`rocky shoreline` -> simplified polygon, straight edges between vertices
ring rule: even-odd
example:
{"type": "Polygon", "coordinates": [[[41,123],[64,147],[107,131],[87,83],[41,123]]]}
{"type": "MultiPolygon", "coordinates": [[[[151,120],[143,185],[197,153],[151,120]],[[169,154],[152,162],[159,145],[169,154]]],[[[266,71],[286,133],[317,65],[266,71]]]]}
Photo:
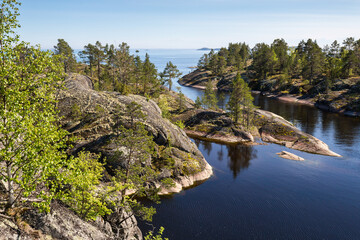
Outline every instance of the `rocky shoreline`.
{"type": "Polygon", "coordinates": [[[305,105],[318,108],[318,109],[329,112],[340,114],[351,117],[360,117],[360,112],[344,110],[342,109],[337,109],[333,107],[331,107],[331,102],[324,103],[317,101],[316,102],[314,98],[303,98],[303,96],[299,96],[290,94],[285,94],[279,93],[281,94],[272,93],[268,92],[252,91],[253,93],[258,94],[281,101],[289,103],[293,103],[305,105]]]}
{"type": "Polygon", "coordinates": [[[234,122],[226,112],[220,112],[211,110],[197,109],[188,109],[174,118],[173,121],[183,121],[185,126],[185,131],[188,136],[199,139],[227,144],[242,144],[253,145],[260,144],[256,141],[257,137],[263,141],[282,145],[289,148],[315,154],[319,154],[328,156],[341,157],[340,155],[330,150],[327,144],[311,135],[303,132],[298,129],[289,122],[280,116],[268,111],[260,110],[255,110],[254,115],[254,126],[249,129],[245,129],[242,125],[234,122]]]}
{"type": "MultiPolygon", "coordinates": [[[[360,79],[347,79],[339,81],[333,86],[333,90],[328,94],[318,95],[318,91],[324,87],[322,86],[317,86],[307,94],[299,95],[299,93],[294,94],[291,92],[287,93],[283,93],[276,88],[261,85],[266,83],[266,81],[259,81],[255,82],[247,77],[244,73],[242,76],[249,84],[253,88],[253,93],[258,94],[275,99],[286,102],[306,105],[316,107],[322,110],[351,117],[360,117],[360,112],[359,108],[360,104],[360,97],[353,97],[354,94],[359,96],[360,88],[360,79]],[[256,90],[259,89],[263,89],[264,86],[266,90],[256,90]],[[354,106],[356,110],[353,110],[354,106]]],[[[180,78],[178,83],[183,86],[191,87],[199,89],[205,89],[207,81],[209,80],[213,81],[216,86],[215,90],[227,92],[231,92],[231,80],[237,75],[231,72],[226,74],[220,78],[212,75],[211,71],[198,69],[180,78]]],[[[273,78],[270,82],[274,82],[273,78]]]]}

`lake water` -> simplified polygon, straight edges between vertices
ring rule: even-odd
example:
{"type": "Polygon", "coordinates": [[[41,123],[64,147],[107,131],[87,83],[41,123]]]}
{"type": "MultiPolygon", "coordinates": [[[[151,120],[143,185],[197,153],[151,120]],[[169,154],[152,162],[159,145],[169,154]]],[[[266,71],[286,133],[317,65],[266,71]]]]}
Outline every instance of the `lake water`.
{"type": "MultiPolygon", "coordinates": [[[[173,239],[292,239],[360,239],[360,120],[324,112],[312,107],[281,102],[255,95],[255,104],[266,110],[279,114],[296,125],[300,129],[326,142],[332,150],[342,155],[342,158],[322,156],[293,150],[274,144],[255,146],[231,146],[197,140],[193,140],[214,170],[214,174],[210,179],[195,187],[162,199],[162,204],[156,205],[157,211],[152,223],[156,227],[165,226],[164,236],[173,239]],[[306,159],[303,163],[280,158],[275,153],[286,150],[306,159]]],[[[147,50],[152,60],[161,71],[165,66],[167,61],[172,61],[184,74],[192,70],[187,67],[196,66],[199,57],[205,52],[193,50],[147,50]]],[[[193,100],[198,96],[202,95],[202,91],[187,87],[182,87],[182,92],[193,100]]],[[[152,228],[141,222],[140,227],[144,232],[152,228]]],[[[145,49],[138,54],[145,55],[145,49]]]]}

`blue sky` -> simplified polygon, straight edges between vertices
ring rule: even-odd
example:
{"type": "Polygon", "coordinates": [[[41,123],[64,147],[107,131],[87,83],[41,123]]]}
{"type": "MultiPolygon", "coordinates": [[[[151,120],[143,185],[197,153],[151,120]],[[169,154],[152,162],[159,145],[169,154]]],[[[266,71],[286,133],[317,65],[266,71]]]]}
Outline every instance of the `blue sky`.
{"type": "Polygon", "coordinates": [[[251,46],[259,42],[271,43],[275,38],[283,38],[291,45],[296,45],[301,39],[315,38],[321,46],[336,40],[341,41],[347,37],[360,38],[360,0],[250,0],[246,1],[240,0],[100,0],[22,0],[19,21],[22,27],[19,31],[22,40],[41,45],[44,48],[52,48],[60,37],[65,39],[74,49],[78,49],[89,43],[94,43],[98,40],[103,43],[118,44],[125,41],[133,48],[183,48],[218,47],[227,46],[229,42],[246,42],[251,46]]]}

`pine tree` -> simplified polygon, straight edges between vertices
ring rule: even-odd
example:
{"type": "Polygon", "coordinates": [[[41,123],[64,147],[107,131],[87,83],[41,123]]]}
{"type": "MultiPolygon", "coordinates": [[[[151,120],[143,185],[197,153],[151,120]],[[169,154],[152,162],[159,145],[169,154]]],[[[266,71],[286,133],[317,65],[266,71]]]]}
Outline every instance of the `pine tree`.
{"type": "Polygon", "coordinates": [[[258,43],[260,44],[256,44],[254,48],[252,49],[253,61],[252,65],[257,74],[257,77],[260,78],[266,79],[266,77],[270,74],[274,72],[276,64],[278,60],[276,55],[274,51],[268,45],[264,43],[258,43]]]}
{"type": "Polygon", "coordinates": [[[130,82],[134,79],[132,79],[135,67],[134,57],[130,53],[130,48],[127,44],[123,42],[116,51],[114,62],[115,67],[117,71],[116,70],[117,76],[117,83],[115,86],[115,90],[120,92],[122,93],[126,93],[130,92],[130,82]]]}
{"type": "Polygon", "coordinates": [[[106,56],[106,61],[110,77],[111,81],[111,86],[112,84],[111,90],[115,90],[116,82],[115,66],[115,62],[116,58],[115,57],[117,54],[117,50],[113,44],[110,45],[106,44],[104,50],[104,52],[106,56]]]}
{"type": "Polygon", "coordinates": [[[242,79],[240,74],[238,73],[232,84],[232,90],[227,106],[228,109],[235,122],[238,123],[244,112],[246,112],[246,118],[243,118],[243,124],[247,126],[248,129],[251,123],[251,115],[253,111],[254,107],[253,102],[253,98],[251,94],[251,92],[245,81],[242,79]]]}
{"type": "Polygon", "coordinates": [[[95,47],[95,46],[89,43],[89,44],[84,46],[84,50],[79,52],[78,54],[80,58],[82,58],[85,63],[89,65],[90,76],[93,77],[93,69],[94,65],[96,65],[95,47]]]}
{"type": "Polygon", "coordinates": [[[172,80],[181,76],[181,74],[176,65],[174,65],[170,60],[166,65],[165,69],[164,70],[161,75],[163,82],[169,86],[169,90],[171,91],[172,85],[173,84],[172,80]]]}
{"type": "Polygon", "coordinates": [[[304,64],[302,70],[302,76],[310,80],[310,84],[312,84],[314,79],[318,77],[323,71],[324,55],[321,48],[320,48],[316,42],[317,41],[311,41],[313,40],[309,39],[308,40],[305,44],[303,51],[304,60],[304,64]]]}
{"type": "Polygon", "coordinates": [[[274,51],[277,57],[278,61],[276,68],[276,70],[277,70],[283,73],[288,70],[289,59],[288,50],[288,46],[284,39],[278,39],[274,40],[271,46],[271,47],[274,51]]]}
{"type": "Polygon", "coordinates": [[[177,98],[179,106],[179,111],[183,111],[185,108],[185,95],[182,93],[181,88],[182,87],[176,87],[178,91],[178,100],[177,98]]]}
{"type": "Polygon", "coordinates": [[[359,71],[360,73],[360,66],[359,68],[360,62],[360,40],[356,41],[353,37],[352,37],[345,39],[343,43],[342,54],[342,59],[343,65],[342,72],[344,77],[349,77],[355,74],[359,71]]]}
{"type": "Polygon", "coordinates": [[[195,101],[195,108],[200,108],[202,104],[201,99],[198,95],[195,101]]]}
{"type": "Polygon", "coordinates": [[[198,69],[202,69],[206,68],[206,67],[209,63],[209,59],[208,54],[204,54],[199,60],[197,66],[198,69]]]}
{"type": "Polygon", "coordinates": [[[74,51],[64,39],[58,39],[58,41],[57,45],[54,46],[55,54],[61,56],[60,58],[64,68],[64,72],[66,73],[70,72],[74,70],[74,65],[76,64],[76,60],[74,55],[74,51]]]}
{"type": "Polygon", "coordinates": [[[149,94],[151,90],[152,91],[157,91],[157,90],[159,87],[159,82],[158,77],[157,70],[154,64],[150,62],[150,57],[146,52],[144,63],[143,61],[142,67],[142,71],[143,77],[142,75],[143,91],[143,95],[145,96],[149,94]],[[150,88],[151,85],[151,89],[150,88]]]}
{"type": "Polygon", "coordinates": [[[141,80],[143,77],[143,63],[138,55],[134,59],[134,66],[135,64],[134,73],[134,80],[135,88],[134,92],[135,94],[139,94],[141,92],[140,89],[139,85],[141,80]]]}
{"type": "Polygon", "coordinates": [[[97,73],[99,82],[100,84],[101,69],[101,65],[104,59],[105,59],[104,46],[98,41],[97,41],[94,46],[94,55],[97,67],[97,73]]]}
{"type": "Polygon", "coordinates": [[[326,86],[326,91],[330,91],[329,90],[333,83],[335,79],[341,76],[342,64],[340,56],[340,47],[336,40],[331,45],[330,47],[325,46],[324,51],[326,55],[325,62],[325,68],[326,78],[325,82],[326,86]]]}
{"type": "Polygon", "coordinates": [[[201,100],[202,103],[205,108],[213,109],[217,109],[217,100],[216,93],[214,89],[214,86],[211,80],[208,80],[204,93],[201,100]]]}

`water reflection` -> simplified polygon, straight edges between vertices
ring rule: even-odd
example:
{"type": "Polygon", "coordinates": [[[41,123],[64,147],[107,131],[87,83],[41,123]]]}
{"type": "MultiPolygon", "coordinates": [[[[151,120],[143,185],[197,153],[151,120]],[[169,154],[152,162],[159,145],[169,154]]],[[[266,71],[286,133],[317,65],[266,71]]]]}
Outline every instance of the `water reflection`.
{"type": "Polygon", "coordinates": [[[358,135],[360,131],[360,119],[356,118],[348,117],[337,114],[326,112],[310,106],[283,102],[256,94],[255,96],[254,94],[255,104],[262,109],[270,111],[282,116],[289,121],[293,123],[301,130],[326,141],[322,136],[329,136],[333,135],[337,144],[344,145],[348,147],[352,147],[360,142],[358,135]],[[315,133],[318,128],[323,133],[315,133]]]}
{"type": "Polygon", "coordinates": [[[232,146],[228,145],[227,148],[229,160],[228,162],[228,166],[231,170],[233,174],[233,178],[235,179],[241,171],[242,170],[248,168],[250,165],[250,160],[257,157],[256,153],[258,152],[251,146],[239,145],[234,145],[232,146]]]}
{"type": "Polygon", "coordinates": [[[257,158],[257,150],[251,146],[241,145],[228,145],[218,144],[206,141],[199,140],[194,138],[193,140],[200,150],[203,152],[206,159],[213,158],[215,157],[219,161],[227,160],[227,167],[231,170],[234,180],[242,170],[248,168],[250,165],[250,160],[256,158],[257,158]],[[216,155],[214,154],[216,150],[216,155]],[[215,149],[212,148],[215,146],[215,149]]]}
{"type": "Polygon", "coordinates": [[[349,147],[352,147],[355,143],[359,143],[360,123],[359,118],[355,118],[340,116],[334,116],[333,119],[334,128],[335,132],[335,139],[338,144],[344,144],[349,147]]]}

